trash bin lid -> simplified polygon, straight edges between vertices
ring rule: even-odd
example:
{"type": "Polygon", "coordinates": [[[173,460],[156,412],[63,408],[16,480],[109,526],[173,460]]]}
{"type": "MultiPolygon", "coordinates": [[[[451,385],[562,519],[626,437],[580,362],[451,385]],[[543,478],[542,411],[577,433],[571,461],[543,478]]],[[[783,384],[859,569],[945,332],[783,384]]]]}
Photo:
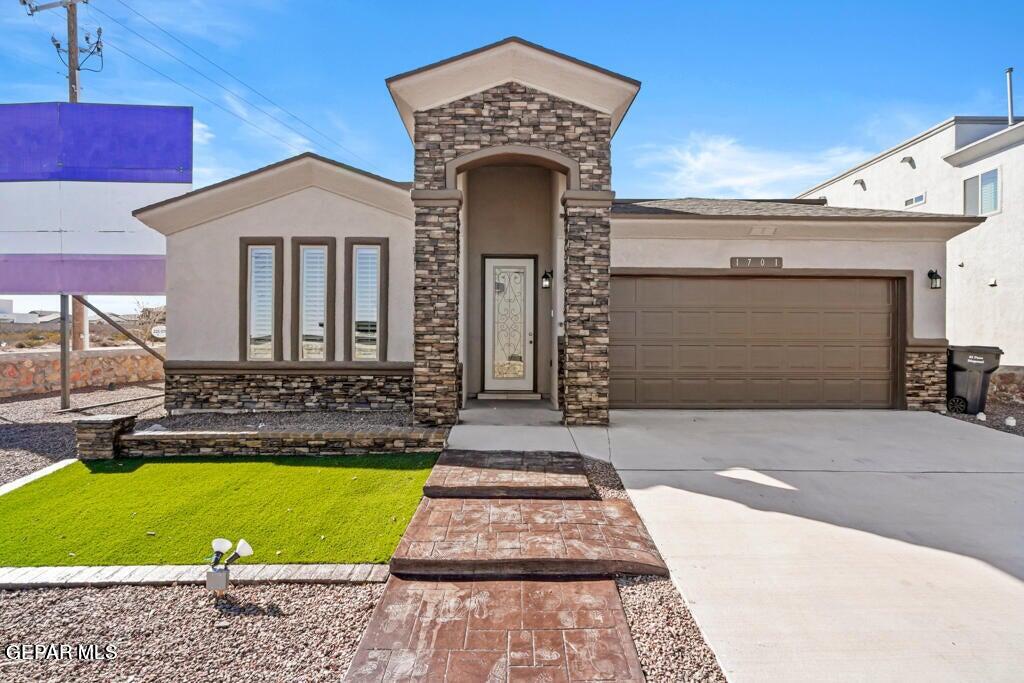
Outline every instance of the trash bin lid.
{"type": "Polygon", "coordinates": [[[989,346],[954,346],[952,345],[947,348],[954,351],[962,351],[978,353],[993,353],[1002,355],[1003,351],[999,347],[989,346]]]}

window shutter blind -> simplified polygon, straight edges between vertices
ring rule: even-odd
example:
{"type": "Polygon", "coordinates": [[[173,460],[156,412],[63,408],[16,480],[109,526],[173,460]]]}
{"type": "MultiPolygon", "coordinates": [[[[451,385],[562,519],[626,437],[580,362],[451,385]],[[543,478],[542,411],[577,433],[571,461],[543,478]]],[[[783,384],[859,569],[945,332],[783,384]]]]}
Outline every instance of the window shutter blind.
{"type": "Polygon", "coordinates": [[[378,359],[379,329],[379,287],[380,249],[375,246],[355,246],[354,250],[353,263],[353,312],[354,322],[352,331],[353,337],[353,360],[374,360],[378,359]]]}
{"type": "Polygon", "coordinates": [[[981,175],[980,208],[982,214],[990,213],[998,210],[998,170],[992,170],[981,175]]]}
{"type": "Polygon", "coordinates": [[[301,326],[302,338],[300,342],[300,360],[322,360],[326,358],[326,310],[327,288],[327,248],[320,246],[302,246],[301,263],[301,326]]]}
{"type": "Polygon", "coordinates": [[[256,360],[273,360],[274,284],[274,247],[250,247],[249,258],[249,359],[256,360]]]}

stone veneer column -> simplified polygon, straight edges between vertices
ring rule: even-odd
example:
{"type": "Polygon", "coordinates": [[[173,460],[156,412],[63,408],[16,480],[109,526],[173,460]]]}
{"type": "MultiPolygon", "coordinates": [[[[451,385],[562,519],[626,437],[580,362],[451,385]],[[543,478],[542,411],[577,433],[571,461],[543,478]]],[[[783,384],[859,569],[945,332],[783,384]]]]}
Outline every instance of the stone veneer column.
{"type": "Polygon", "coordinates": [[[905,356],[905,388],[906,406],[908,410],[921,410],[944,411],[946,407],[946,383],[947,353],[945,348],[927,349],[907,349],[905,356]]]}
{"type": "Polygon", "coordinates": [[[454,425],[458,419],[459,403],[458,376],[459,210],[462,192],[446,190],[414,190],[412,194],[415,210],[414,345],[413,412],[416,423],[423,425],[454,425]]]}
{"type": "Polygon", "coordinates": [[[611,192],[567,191],[562,199],[565,207],[564,294],[565,345],[562,361],[564,369],[564,422],[568,425],[607,425],[609,418],[609,308],[610,286],[610,222],[611,192]]]}

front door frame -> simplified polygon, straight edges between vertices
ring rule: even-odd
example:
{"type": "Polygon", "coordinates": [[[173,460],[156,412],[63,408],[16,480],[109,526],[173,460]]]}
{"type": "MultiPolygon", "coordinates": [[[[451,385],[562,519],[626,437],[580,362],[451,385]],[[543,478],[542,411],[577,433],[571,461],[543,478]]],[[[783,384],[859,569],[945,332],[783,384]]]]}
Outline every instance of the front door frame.
{"type": "Polygon", "coordinates": [[[508,390],[495,393],[536,393],[538,382],[537,351],[538,295],[537,276],[538,254],[507,253],[486,253],[481,255],[480,287],[481,295],[480,318],[479,322],[481,337],[480,390],[482,394],[488,392],[486,381],[487,371],[486,343],[487,277],[487,259],[512,259],[533,260],[533,281],[531,285],[533,297],[533,331],[534,335],[532,347],[533,367],[531,382],[532,386],[529,390],[508,390]]]}

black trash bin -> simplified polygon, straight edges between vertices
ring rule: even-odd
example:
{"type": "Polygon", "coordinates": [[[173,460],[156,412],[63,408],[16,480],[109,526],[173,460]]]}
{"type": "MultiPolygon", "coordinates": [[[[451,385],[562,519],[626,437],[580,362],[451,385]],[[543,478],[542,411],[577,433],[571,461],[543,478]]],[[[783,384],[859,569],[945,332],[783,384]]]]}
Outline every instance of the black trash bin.
{"type": "Polygon", "coordinates": [[[950,412],[959,413],[975,414],[984,411],[990,376],[999,366],[1002,350],[997,347],[979,346],[949,346],[948,351],[947,378],[947,407],[950,412]]]}

